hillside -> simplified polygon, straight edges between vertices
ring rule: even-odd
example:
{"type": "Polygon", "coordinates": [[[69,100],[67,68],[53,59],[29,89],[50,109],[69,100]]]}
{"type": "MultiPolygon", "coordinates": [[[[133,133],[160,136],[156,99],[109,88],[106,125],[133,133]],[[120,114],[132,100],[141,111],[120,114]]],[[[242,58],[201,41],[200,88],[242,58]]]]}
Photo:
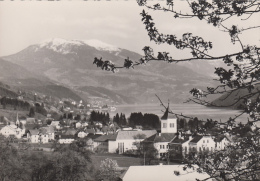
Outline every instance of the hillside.
{"type": "MultiPolygon", "coordinates": [[[[226,93],[213,101],[212,102],[214,105],[224,107],[229,107],[235,109],[240,109],[244,107],[244,101],[243,99],[239,100],[239,98],[244,96],[248,94],[249,92],[248,90],[244,88],[245,89],[240,89],[233,92],[230,95],[226,93]]],[[[256,95],[251,98],[252,102],[254,102],[257,97],[257,95],[256,95]]],[[[256,88],[252,91],[254,92],[259,91],[256,89],[260,88],[260,86],[256,86],[256,88]]]]}
{"type": "MultiPolygon", "coordinates": [[[[87,96],[99,96],[110,99],[119,103],[150,103],[156,100],[155,94],[158,94],[162,99],[166,99],[170,98],[174,103],[181,103],[185,101],[189,95],[189,91],[193,88],[204,88],[213,84],[210,75],[202,73],[199,69],[204,69],[208,66],[213,67],[208,62],[204,62],[203,66],[192,69],[192,63],[186,67],[180,64],[173,64],[153,62],[143,66],[139,66],[134,69],[126,70],[121,70],[117,73],[102,71],[93,64],[94,57],[101,57],[106,60],[112,60],[117,64],[122,65],[126,57],[136,61],[140,59],[141,55],[131,51],[113,46],[96,40],[89,41],[52,39],[39,44],[33,45],[13,55],[3,57],[4,60],[17,64],[25,69],[30,70],[36,77],[39,76],[51,81],[56,85],[58,84],[71,89],[76,93],[86,99],[87,96]],[[88,89],[81,89],[87,85],[88,89]]],[[[34,80],[23,79],[23,82],[19,86],[33,87],[27,83],[34,80]]],[[[35,80],[34,88],[38,90],[37,86],[41,87],[35,80]]],[[[49,93],[52,91],[47,88],[49,93]]],[[[44,84],[42,81],[40,84],[44,84]]]]}

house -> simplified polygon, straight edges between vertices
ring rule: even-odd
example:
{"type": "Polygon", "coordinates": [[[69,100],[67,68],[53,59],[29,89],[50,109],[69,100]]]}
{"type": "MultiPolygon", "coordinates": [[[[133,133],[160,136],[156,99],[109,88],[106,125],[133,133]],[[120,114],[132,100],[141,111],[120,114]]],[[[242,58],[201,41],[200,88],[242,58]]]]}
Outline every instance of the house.
{"type": "Polygon", "coordinates": [[[95,139],[103,135],[90,133],[83,139],[86,139],[86,145],[87,149],[94,151],[94,147],[97,146],[95,144],[97,143],[94,142],[94,138],[95,139]]]}
{"type": "Polygon", "coordinates": [[[35,124],[36,122],[35,118],[26,118],[26,124],[35,124]]]}
{"type": "Polygon", "coordinates": [[[11,135],[15,136],[17,138],[21,138],[22,136],[25,132],[25,130],[20,128],[13,124],[11,125],[7,125],[3,127],[0,131],[0,133],[6,137],[10,136],[11,135]]]}
{"type": "Polygon", "coordinates": [[[215,142],[211,136],[204,136],[198,135],[194,137],[189,143],[189,151],[194,152],[211,151],[212,153],[215,149],[215,142]]]}
{"type": "Polygon", "coordinates": [[[71,144],[74,140],[75,142],[75,137],[72,135],[60,135],[59,138],[59,143],[62,144],[71,144]]]}
{"type": "Polygon", "coordinates": [[[130,166],[128,170],[120,176],[121,181],[173,181],[193,181],[197,179],[199,180],[203,180],[207,179],[208,181],[212,181],[212,179],[210,179],[210,175],[204,172],[202,173],[198,173],[197,170],[198,166],[194,166],[194,168],[190,168],[184,169],[185,165],[151,165],[147,166],[130,166]]]}
{"type": "Polygon", "coordinates": [[[135,143],[143,141],[146,137],[150,137],[150,136],[155,134],[156,132],[156,130],[147,130],[143,131],[118,131],[117,133],[111,134],[106,134],[99,137],[93,140],[94,142],[94,150],[100,151],[104,152],[115,153],[118,151],[119,154],[121,154],[129,150],[136,150],[137,148],[135,143]]]}
{"type": "Polygon", "coordinates": [[[52,121],[51,124],[51,126],[53,126],[57,129],[61,129],[60,122],[61,121],[52,121]]]}
{"type": "MultiPolygon", "coordinates": [[[[96,151],[101,152],[109,152],[109,146],[110,146],[109,142],[112,141],[116,141],[117,133],[116,134],[112,134],[104,135],[98,137],[92,140],[94,141],[93,145],[93,149],[96,151]]],[[[116,151],[115,149],[114,154],[116,151]]]]}
{"type": "Polygon", "coordinates": [[[83,131],[79,131],[77,135],[79,138],[83,138],[87,136],[89,134],[87,133],[82,130],[83,131]]]}
{"type": "Polygon", "coordinates": [[[39,143],[40,142],[39,139],[39,130],[35,129],[37,130],[29,130],[27,134],[28,141],[30,141],[32,143],[39,143]]]}
{"type": "Polygon", "coordinates": [[[215,145],[215,149],[218,150],[224,150],[227,145],[230,144],[230,140],[224,135],[219,135],[214,139],[216,140],[214,140],[216,144],[215,145]]]}
{"type": "Polygon", "coordinates": [[[38,139],[40,139],[42,143],[47,143],[51,141],[52,139],[53,141],[55,137],[55,133],[54,128],[53,126],[46,126],[48,127],[43,127],[39,129],[39,134],[40,138],[38,139]]]}
{"type": "Polygon", "coordinates": [[[176,136],[176,134],[174,133],[157,133],[145,139],[143,142],[144,145],[148,145],[148,146],[152,145],[157,149],[158,153],[157,158],[161,158],[165,156],[169,149],[169,145],[168,145],[176,136]]]}
{"type": "Polygon", "coordinates": [[[135,150],[137,149],[136,144],[137,142],[141,143],[144,139],[153,135],[156,134],[156,130],[145,130],[141,131],[118,131],[115,140],[109,140],[108,151],[110,153],[115,153],[118,149],[118,153],[121,154],[129,150],[135,150]]]}
{"type": "Polygon", "coordinates": [[[176,136],[169,144],[169,146],[170,158],[175,160],[178,159],[178,160],[183,158],[185,155],[189,153],[189,142],[193,139],[192,136],[180,137],[182,136],[176,136]]]}
{"type": "Polygon", "coordinates": [[[76,128],[81,128],[82,127],[82,123],[80,122],[78,122],[75,124],[76,128]]]}

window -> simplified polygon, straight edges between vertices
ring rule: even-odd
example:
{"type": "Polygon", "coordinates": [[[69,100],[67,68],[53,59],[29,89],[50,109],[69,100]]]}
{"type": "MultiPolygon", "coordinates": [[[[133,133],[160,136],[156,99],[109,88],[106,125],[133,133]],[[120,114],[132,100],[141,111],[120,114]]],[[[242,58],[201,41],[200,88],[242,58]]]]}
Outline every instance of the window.
{"type": "Polygon", "coordinates": [[[209,143],[209,140],[207,140],[207,143],[209,143]]]}
{"type": "Polygon", "coordinates": [[[167,145],[167,149],[169,149],[169,145],[167,145]]]}
{"type": "Polygon", "coordinates": [[[205,143],[205,140],[203,140],[203,143],[205,143]]]}
{"type": "Polygon", "coordinates": [[[170,123],[170,127],[173,128],[174,127],[174,123],[170,123]]]}
{"type": "Polygon", "coordinates": [[[163,128],[167,128],[167,123],[163,123],[163,128]]]}

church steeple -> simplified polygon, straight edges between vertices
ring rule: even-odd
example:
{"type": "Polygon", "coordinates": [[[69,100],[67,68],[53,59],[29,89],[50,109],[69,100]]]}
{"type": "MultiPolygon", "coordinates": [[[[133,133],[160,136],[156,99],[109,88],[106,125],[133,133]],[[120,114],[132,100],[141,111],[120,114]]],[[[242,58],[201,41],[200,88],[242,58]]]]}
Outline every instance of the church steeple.
{"type": "Polygon", "coordinates": [[[165,111],[163,117],[162,115],[161,120],[167,120],[168,118],[169,107],[167,107],[165,111]]]}
{"type": "Polygon", "coordinates": [[[168,105],[165,111],[163,117],[162,115],[161,120],[167,120],[168,118],[169,107],[169,103],[168,101],[168,105]]]}
{"type": "Polygon", "coordinates": [[[20,125],[20,121],[18,116],[18,112],[17,111],[16,120],[16,126],[19,127],[20,125]]]}
{"type": "Polygon", "coordinates": [[[168,102],[168,106],[165,111],[163,116],[161,118],[161,133],[177,133],[177,118],[175,116],[171,115],[169,117],[169,104],[168,102]]]}

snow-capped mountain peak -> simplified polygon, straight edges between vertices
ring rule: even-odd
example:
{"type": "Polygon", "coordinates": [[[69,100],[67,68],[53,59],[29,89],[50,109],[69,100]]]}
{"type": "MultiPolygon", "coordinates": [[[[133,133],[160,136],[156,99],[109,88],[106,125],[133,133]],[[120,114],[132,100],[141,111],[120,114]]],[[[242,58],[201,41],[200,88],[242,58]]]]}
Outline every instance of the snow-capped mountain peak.
{"type": "Polygon", "coordinates": [[[119,51],[121,50],[117,47],[103,42],[99,40],[91,39],[93,40],[85,40],[84,43],[95,48],[99,50],[110,51],[119,51]]]}
{"type": "Polygon", "coordinates": [[[72,47],[78,46],[82,46],[87,45],[92,47],[98,50],[113,52],[117,52],[121,49],[117,47],[103,42],[99,40],[87,40],[83,41],[77,40],[67,40],[59,38],[54,38],[45,40],[42,43],[41,42],[35,50],[36,51],[38,51],[40,47],[41,48],[45,48],[64,54],[75,53],[72,51],[72,47]]]}
{"type": "Polygon", "coordinates": [[[44,41],[40,44],[40,47],[49,46],[47,45],[51,46],[49,45],[54,46],[61,46],[70,44],[71,45],[83,45],[83,43],[81,41],[77,40],[67,40],[59,38],[51,38],[53,39],[48,39],[44,41]]]}

